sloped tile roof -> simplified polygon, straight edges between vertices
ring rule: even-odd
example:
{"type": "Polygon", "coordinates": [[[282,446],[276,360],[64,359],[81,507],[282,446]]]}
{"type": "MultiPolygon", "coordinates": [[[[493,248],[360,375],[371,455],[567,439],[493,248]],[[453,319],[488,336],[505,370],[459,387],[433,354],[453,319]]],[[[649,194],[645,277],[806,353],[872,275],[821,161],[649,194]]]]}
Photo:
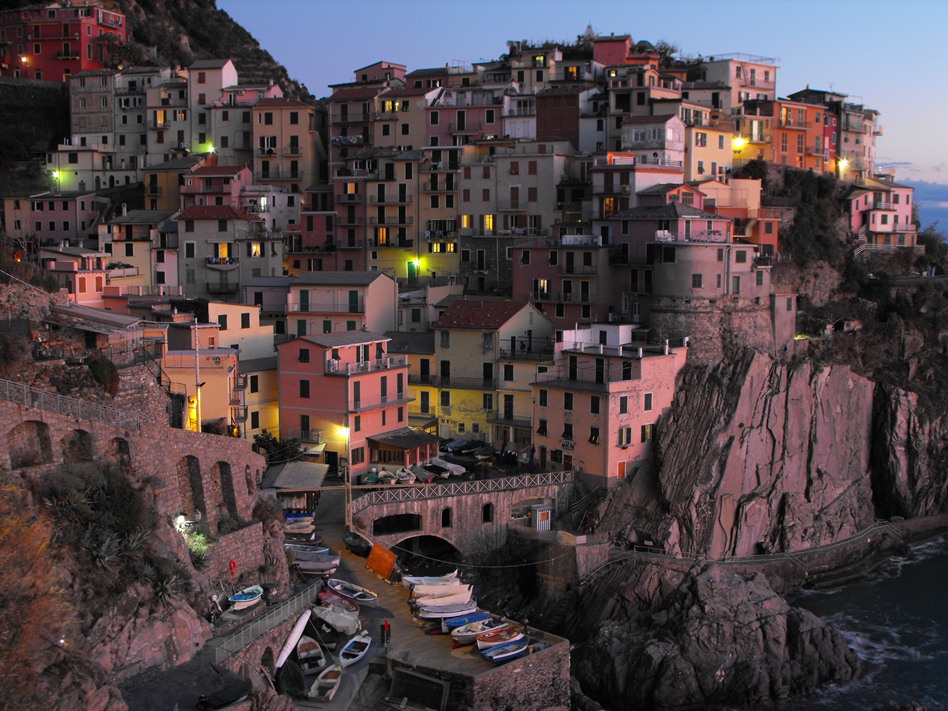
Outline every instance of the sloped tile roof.
{"type": "Polygon", "coordinates": [[[501,327],[527,304],[508,300],[500,301],[458,299],[453,301],[435,325],[440,328],[483,329],[496,329],[501,327]]]}

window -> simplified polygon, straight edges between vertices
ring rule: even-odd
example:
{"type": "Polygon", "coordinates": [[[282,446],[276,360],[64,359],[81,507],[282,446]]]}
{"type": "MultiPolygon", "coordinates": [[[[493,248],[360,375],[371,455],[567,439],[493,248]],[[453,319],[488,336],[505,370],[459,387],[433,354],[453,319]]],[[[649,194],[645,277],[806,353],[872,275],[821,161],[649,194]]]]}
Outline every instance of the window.
{"type": "Polygon", "coordinates": [[[544,389],[539,389],[539,406],[546,407],[548,403],[548,391],[544,389]]]}
{"type": "Polygon", "coordinates": [[[537,434],[542,436],[546,436],[548,431],[547,423],[547,419],[538,419],[538,425],[537,434]]]}
{"type": "Polygon", "coordinates": [[[310,396],[310,381],[301,378],[299,385],[299,397],[308,399],[310,396]]]}
{"type": "Polygon", "coordinates": [[[450,391],[442,391],[440,394],[440,403],[441,407],[450,407],[451,403],[450,395],[450,391]]]}
{"type": "Polygon", "coordinates": [[[360,464],[365,461],[364,447],[359,447],[352,450],[350,454],[350,463],[354,465],[360,464]]]}
{"type": "Polygon", "coordinates": [[[227,330],[227,315],[218,315],[218,322],[221,330],[227,330]]]}
{"type": "Polygon", "coordinates": [[[241,329],[249,329],[251,324],[250,323],[250,313],[241,313],[241,329]]]}
{"type": "Polygon", "coordinates": [[[564,423],[564,429],[562,435],[562,439],[571,440],[573,437],[573,428],[572,423],[564,423]]]}
{"type": "Polygon", "coordinates": [[[600,434],[599,427],[590,427],[590,433],[588,441],[590,444],[597,445],[599,444],[599,438],[600,434]]]}
{"type": "Polygon", "coordinates": [[[691,280],[693,289],[701,289],[703,285],[703,275],[699,273],[700,274],[692,274],[691,280]]]}
{"type": "Polygon", "coordinates": [[[732,279],[732,292],[735,296],[740,294],[740,277],[735,275],[732,279]]]}
{"type": "Polygon", "coordinates": [[[442,528],[450,528],[452,525],[452,509],[449,507],[442,509],[441,516],[441,524],[442,528]]]}
{"type": "Polygon", "coordinates": [[[361,415],[355,415],[353,419],[353,428],[354,432],[361,432],[361,415]]]}
{"type": "Polygon", "coordinates": [[[439,125],[439,113],[436,111],[432,111],[430,114],[430,125],[439,125]]]}
{"type": "Polygon", "coordinates": [[[573,411],[573,393],[567,392],[564,395],[564,400],[563,405],[565,411],[573,411]]]}
{"type": "Polygon", "coordinates": [[[654,425],[652,424],[641,425],[641,441],[644,443],[651,442],[653,438],[654,432],[654,425]]]}
{"type": "Polygon", "coordinates": [[[590,401],[590,414],[600,414],[600,400],[599,396],[591,396],[590,401]]]}
{"type": "Polygon", "coordinates": [[[259,375],[251,375],[249,381],[249,390],[251,393],[255,393],[259,392],[259,375]]]}
{"type": "Polygon", "coordinates": [[[653,406],[653,393],[644,393],[643,408],[644,411],[651,411],[653,406]]]}
{"type": "Polygon", "coordinates": [[[289,113],[289,123],[292,125],[299,125],[299,113],[294,111],[289,113]]]}
{"type": "Polygon", "coordinates": [[[628,414],[628,396],[621,396],[619,399],[619,414],[628,414]]]}
{"type": "Polygon", "coordinates": [[[299,351],[299,359],[298,357],[299,362],[310,362],[310,353],[308,348],[300,348],[299,351]]]}
{"type": "Polygon", "coordinates": [[[735,263],[747,263],[747,250],[735,250],[735,263]]]}
{"type": "Polygon", "coordinates": [[[505,364],[503,372],[504,374],[504,380],[509,382],[514,380],[514,368],[513,364],[505,364]]]}
{"type": "Polygon", "coordinates": [[[457,430],[459,434],[464,434],[466,430],[466,424],[463,422],[458,422],[457,426],[457,430]]]}
{"type": "Polygon", "coordinates": [[[630,445],[632,442],[631,434],[632,428],[630,427],[620,427],[618,431],[618,445],[624,447],[630,445]]]}
{"type": "Polygon", "coordinates": [[[494,518],[494,505],[491,503],[485,503],[482,508],[482,523],[492,523],[494,518]]]}
{"type": "Polygon", "coordinates": [[[250,416],[250,425],[251,429],[259,429],[259,411],[251,411],[250,416]]]}
{"type": "Polygon", "coordinates": [[[440,333],[440,346],[445,349],[450,348],[450,332],[446,330],[442,330],[440,333]]]}
{"type": "Polygon", "coordinates": [[[493,393],[484,393],[482,399],[482,409],[486,411],[491,411],[493,408],[493,393]]]}

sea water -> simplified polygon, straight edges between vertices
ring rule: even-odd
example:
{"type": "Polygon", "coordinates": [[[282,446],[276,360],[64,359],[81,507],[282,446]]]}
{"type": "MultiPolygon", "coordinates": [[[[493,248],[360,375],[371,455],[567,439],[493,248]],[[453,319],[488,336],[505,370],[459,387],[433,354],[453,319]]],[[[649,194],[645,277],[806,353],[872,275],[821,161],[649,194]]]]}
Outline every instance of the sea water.
{"type": "Polygon", "coordinates": [[[825,687],[809,698],[779,704],[780,711],[801,711],[805,709],[830,709],[842,711],[862,711],[881,706],[891,699],[904,703],[914,700],[926,706],[929,711],[948,709],[948,537],[913,547],[907,555],[890,559],[885,565],[859,582],[831,590],[803,592],[790,600],[792,604],[809,610],[840,630],[864,663],[864,672],[860,679],[846,685],[825,687]]]}

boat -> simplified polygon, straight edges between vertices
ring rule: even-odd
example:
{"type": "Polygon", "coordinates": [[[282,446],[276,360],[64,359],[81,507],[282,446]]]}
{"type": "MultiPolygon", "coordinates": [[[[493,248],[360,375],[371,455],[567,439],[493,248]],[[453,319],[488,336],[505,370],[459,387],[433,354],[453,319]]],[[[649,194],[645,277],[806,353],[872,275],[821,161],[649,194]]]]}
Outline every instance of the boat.
{"type": "Polygon", "coordinates": [[[362,631],[345,644],[339,654],[339,662],[343,667],[352,665],[364,658],[368,651],[371,644],[371,635],[366,631],[362,631]]]}
{"type": "Polygon", "coordinates": [[[242,610],[253,606],[262,599],[263,589],[260,585],[254,585],[243,589],[229,597],[231,604],[233,610],[242,610]]]}
{"type": "Polygon", "coordinates": [[[341,596],[358,604],[361,606],[374,607],[378,606],[378,595],[371,591],[358,585],[340,579],[330,578],[327,583],[329,589],[341,596]]]}
{"type": "Polygon", "coordinates": [[[472,586],[466,585],[456,578],[435,584],[427,585],[419,584],[412,586],[411,590],[413,597],[426,597],[428,596],[437,597],[456,594],[470,588],[472,586]]]}
{"type": "Polygon", "coordinates": [[[477,611],[464,615],[445,619],[442,624],[445,634],[456,628],[464,625],[478,621],[482,621],[490,618],[490,614],[483,611],[477,611]]]}
{"type": "Polygon", "coordinates": [[[337,555],[313,553],[298,553],[293,555],[293,560],[292,565],[296,566],[299,570],[305,573],[327,574],[331,571],[335,571],[340,562],[340,557],[337,555]]]}
{"type": "Polygon", "coordinates": [[[221,709],[246,699],[252,693],[253,687],[250,681],[242,678],[238,678],[226,683],[210,694],[200,696],[197,702],[197,708],[202,710],[221,709]]]}
{"type": "Polygon", "coordinates": [[[402,576],[402,585],[406,588],[410,588],[414,585],[452,584],[458,582],[458,569],[452,571],[440,576],[402,576]]]}
{"type": "Polygon", "coordinates": [[[488,648],[505,644],[523,638],[524,634],[523,625],[512,623],[509,624],[478,634],[476,640],[479,649],[483,650],[488,648]]]}
{"type": "Polygon", "coordinates": [[[350,635],[356,634],[361,628],[361,624],[357,615],[334,606],[325,607],[321,606],[312,607],[312,612],[313,616],[323,621],[338,633],[350,635]]]}
{"type": "MultiPolygon", "coordinates": [[[[447,461],[441,458],[433,458],[426,461],[424,464],[418,465],[422,472],[426,472],[431,476],[442,479],[447,479],[453,476],[462,476],[466,471],[464,467],[447,461]]],[[[415,469],[416,473],[419,469],[415,469]]]]}
{"type": "Polygon", "coordinates": [[[304,674],[309,675],[314,674],[326,666],[327,660],[325,653],[320,645],[318,641],[306,635],[302,635],[297,643],[296,648],[298,662],[304,674]]]}
{"type": "Polygon", "coordinates": [[[450,632],[454,642],[464,645],[474,643],[478,634],[484,633],[501,626],[507,624],[505,620],[492,618],[470,622],[454,629],[450,632]]]}
{"type": "Polygon", "coordinates": [[[334,606],[340,608],[345,611],[357,615],[359,612],[359,606],[354,602],[345,598],[330,590],[324,590],[318,594],[321,606],[334,606]]]}
{"type": "Polygon", "coordinates": [[[334,664],[321,671],[307,693],[307,699],[320,703],[327,703],[331,701],[339,687],[343,673],[343,668],[341,664],[334,664]]]}
{"type": "Polygon", "coordinates": [[[492,446],[486,445],[473,451],[474,458],[479,462],[486,461],[494,457],[496,453],[492,446]]]}
{"type": "Polygon", "coordinates": [[[442,597],[430,596],[409,600],[413,606],[428,608],[435,606],[446,606],[456,604],[463,604],[470,603],[472,599],[472,588],[469,586],[464,586],[468,589],[450,595],[442,597]]]}
{"type": "Polygon", "coordinates": [[[329,553],[330,549],[321,543],[313,543],[309,544],[303,543],[284,543],[284,550],[295,554],[298,553],[329,553]]]}
{"type": "Polygon", "coordinates": [[[372,544],[360,535],[354,532],[347,526],[343,533],[343,540],[348,550],[353,553],[362,557],[367,557],[372,548],[372,544]]]}
{"type": "Polygon", "coordinates": [[[303,635],[312,614],[310,610],[304,610],[298,618],[279,654],[274,665],[275,669],[280,669],[289,658],[292,652],[295,650],[300,639],[303,635]]]}
{"type": "Polygon", "coordinates": [[[285,523],[283,529],[285,533],[300,534],[310,534],[314,532],[315,528],[314,524],[310,521],[302,521],[285,523]]]}
{"type": "Polygon", "coordinates": [[[481,653],[484,658],[496,664],[502,663],[546,649],[549,645],[547,643],[526,637],[489,648],[482,651],[481,653]]]}
{"type": "Polygon", "coordinates": [[[460,616],[469,614],[475,612],[477,608],[475,603],[471,602],[469,603],[457,603],[449,605],[418,607],[416,613],[420,618],[427,619],[440,619],[460,616]]]}
{"type": "Polygon", "coordinates": [[[396,484],[401,485],[409,485],[416,482],[417,478],[414,472],[408,468],[402,467],[394,472],[396,479],[396,484]]]}

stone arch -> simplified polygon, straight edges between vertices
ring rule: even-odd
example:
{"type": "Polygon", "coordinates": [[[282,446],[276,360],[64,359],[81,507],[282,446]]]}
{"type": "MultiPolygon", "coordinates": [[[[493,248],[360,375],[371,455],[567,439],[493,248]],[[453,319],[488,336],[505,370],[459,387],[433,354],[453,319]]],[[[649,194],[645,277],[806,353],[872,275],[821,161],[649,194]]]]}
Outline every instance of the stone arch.
{"type": "Polygon", "coordinates": [[[254,482],[250,465],[245,465],[245,482],[247,494],[248,497],[252,497],[254,493],[254,482]]]}
{"type": "Polygon", "coordinates": [[[124,468],[129,467],[131,463],[130,448],[129,442],[125,438],[119,437],[115,437],[106,444],[103,451],[103,455],[124,468]]]}
{"type": "Polygon", "coordinates": [[[13,469],[51,463],[53,451],[48,424],[40,421],[29,420],[19,424],[10,430],[7,435],[7,447],[10,458],[10,465],[13,469]]]}
{"type": "Polygon", "coordinates": [[[237,498],[231,468],[229,463],[225,461],[219,461],[214,464],[212,471],[212,476],[219,482],[222,499],[227,512],[231,517],[238,518],[237,498]]]}
{"type": "Polygon", "coordinates": [[[372,535],[375,537],[408,533],[416,535],[424,531],[424,519],[421,514],[412,512],[402,512],[376,518],[371,521],[372,535]]]}
{"type": "Polygon", "coordinates": [[[461,552],[457,546],[456,542],[442,535],[418,534],[409,534],[399,538],[397,542],[388,546],[391,551],[396,554],[401,569],[416,570],[418,565],[422,566],[425,575],[439,575],[457,567],[462,557],[461,552]]]}
{"type": "Polygon", "coordinates": [[[199,461],[195,456],[187,455],[179,460],[177,466],[177,479],[180,503],[184,513],[193,516],[199,511],[203,514],[207,513],[203,482],[199,461]]]}
{"type": "Polygon", "coordinates": [[[260,666],[272,677],[275,670],[275,655],[272,647],[267,646],[261,656],[260,666]]]}
{"type": "Polygon", "coordinates": [[[482,511],[482,523],[493,523],[494,519],[495,511],[494,504],[490,502],[483,504],[482,511]]]}
{"type": "Polygon", "coordinates": [[[66,434],[60,441],[61,450],[64,463],[73,463],[94,461],[95,453],[94,441],[92,435],[88,431],[76,429],[66,434]]]}
{"type": "Polygon", "coordinates": [[[441,511],[441,528],[451,528],[453,524],[452,517],[453,512],[452,507],[444,507],[441,511]]]}

